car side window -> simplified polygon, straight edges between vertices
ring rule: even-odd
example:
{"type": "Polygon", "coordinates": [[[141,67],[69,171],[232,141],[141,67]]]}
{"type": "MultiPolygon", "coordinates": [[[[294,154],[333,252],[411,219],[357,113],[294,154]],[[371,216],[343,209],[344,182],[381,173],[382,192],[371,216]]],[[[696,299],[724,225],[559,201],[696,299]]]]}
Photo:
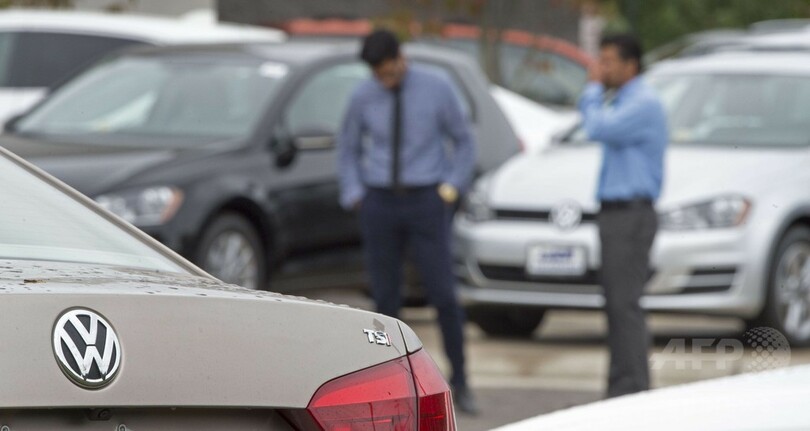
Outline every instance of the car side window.
{"type": "Polygon", "coordinates": [[[0,64],[0,69],[5,72],[0,74],[4,78],[1,86],[22,88],[29,87],[50,87],[97,59],[108,53],[127,46],[141,44],[139,41],[119,38],[74,34],[35,32],[18,32],[16,33],[4,33],[3,38],[6,52],[0,59],[6,64],[0,64]]]}
{"type": "Polygon", "coordinates": [[[336,134],[339,130],[352,93],[359,83],[370,76],[370,72],[365,64],[357,62],[334,65],[317,73],[308,80],[298,91],[289,105],[286,114],[286,125],[291,135],[325,135],[336,134]]]}

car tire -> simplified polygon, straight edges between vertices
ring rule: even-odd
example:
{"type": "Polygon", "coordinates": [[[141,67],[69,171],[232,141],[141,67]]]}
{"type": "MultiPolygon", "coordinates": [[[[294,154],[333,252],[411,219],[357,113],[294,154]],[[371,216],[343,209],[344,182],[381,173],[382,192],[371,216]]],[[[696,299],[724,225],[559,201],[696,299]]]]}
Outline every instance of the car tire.
{"type": "Polygon", "coordinates": [[[761,316],[757,319],[748,323],[748,327],[763,326],[773,328],[781,332],[793,347],[803,347],[810,346],[810,229],[802,226],[792,228],[782,237],[776,249],[769,271],[767,299],[761,316]]]}
{"type": "Polygon", "coordinates": [[[235,213],[225,213],[218,216],[208,224],[203,233],[196,252],[195,261],[207,272],[225,282],[239,285],[251,289],[262,290],[266,289],[268,266],[265,250],[260,239],[258,232],[251,223],[242,216],[235,213]]]}
{"type": "Polygon", "coordinates": [[[501,338],[530,338],[541,323],[545,313],[544,309],[536,308],[500,306],[473,306],[466,309],[468,320],[475,323],[489,336],[501,338]]]}

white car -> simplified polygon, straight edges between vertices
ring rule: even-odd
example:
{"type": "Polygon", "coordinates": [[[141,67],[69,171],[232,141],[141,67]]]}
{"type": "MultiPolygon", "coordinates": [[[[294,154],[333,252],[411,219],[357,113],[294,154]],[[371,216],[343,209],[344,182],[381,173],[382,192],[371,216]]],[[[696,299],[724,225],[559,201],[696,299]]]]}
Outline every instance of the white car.
{"type": "Polygon", "coordinates": [[[504,113],[520,140],[525,151],[530,152],[535,152],[543,150],[552,142],[556,135],[571,129],[576,125],[579,119],[578,113],[574,111],[558,110],[553,110],[510,90],[497,86],[492,86],[490,92],[504,113]]]}
{"type": "Polygon", "coordinates": [[[589,404],[555,412],[501,427],[494,431],[588,431],[596,429],[603,431],[664,431],[701,430],[724,431],[770,431],[805,430],[810,429],[810,415],[807,410],[807,401],[810,396],[810,366],[798,366],[765,372],[746,374],[660,389],[589,404]]]}
{"type": "MultiPolygon", "coordinates": [[[[645,79],[658,90],[668,112],[672,142],[667,153],[663,194],[657,206],[661,224],[651,255],[651,273],[641,304],[648,310],[727,315],[780,330],[795,345],[810,345],[810,138],[810,56],[804,53],[742,53],[723,53],[661,63],[650,71],[645,79]]],[[[599,145],[585,141],[582,132],[574,132],[570,138],[538,155],[519,155],[476,183],[455,225],[458,276],[462,297],[468,305],[468,316],[491,335],[531,335],[542,319],[544,310],[551,308],[601,309],[605,303],[597,276],[600,267],[596,191],[601,154],[599,145]]]]}
{"type": "Polygon", "coordinates": [[[133,15],[121,15],[87,12],[26,10],[0,11],[0,125],[12,117],[25,111],[42,98],[48,90],[93,61],[115,50],[134,45],[162,45],[227,42],[264,41],[282,42],[286,35],[280,31],[233,24],[209,24],[175,19],[133,15]]]}

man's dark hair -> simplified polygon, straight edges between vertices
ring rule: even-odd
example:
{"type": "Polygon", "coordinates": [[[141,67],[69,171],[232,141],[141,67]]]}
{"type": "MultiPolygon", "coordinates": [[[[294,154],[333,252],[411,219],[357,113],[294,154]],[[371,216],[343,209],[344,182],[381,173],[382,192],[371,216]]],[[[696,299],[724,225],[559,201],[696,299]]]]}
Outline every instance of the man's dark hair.
{"type": "Polygon", "coordinates": [[[396,35],[387,30],[381,29],[373,32],[365,37],[360,55],[361,59],[373,68],[378,66],[386,61],[398,58],[400,54],[400,45],[396,35]]]}
{"type": "Polygon", "coordinates": [[[632,34],[626,33],[621,34],[613,34],[604,36],[601,40],[600,47],[614,46],[617,48],[620,58],[625,61],[631,60],[635,60],[638,65],[639,74],[642,70],[642,48],[639,39],[632,34]]]}

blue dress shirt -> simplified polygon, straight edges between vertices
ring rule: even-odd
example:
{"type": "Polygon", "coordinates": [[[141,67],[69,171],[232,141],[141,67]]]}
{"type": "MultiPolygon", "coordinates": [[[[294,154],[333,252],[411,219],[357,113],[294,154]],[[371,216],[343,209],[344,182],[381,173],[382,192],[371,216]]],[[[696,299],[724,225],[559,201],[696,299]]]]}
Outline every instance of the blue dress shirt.
{"type": "Polygon", "coordinates": [[[629,200],[643,198],[655,200],[660,196],[662,186],[664,156],[669,137],[665,111],[656,94],[637,77],[627,83],[619,89],[610,103],[605,103],[605,90],[602,84],[591,82],[586,88],[579,102],[579,108],[582,114],[585,131],[590,139],[602,143],[603,157],[596,199],[600,201],[629,200]]]}
{"type": "MultiPolygon", "coordinates": [[[[401,85],[402,121],[402,132],[400,152],[400,184],[408,188],[444,183],[448,183],[460,190],[466,189],[474,170],[476,155],[475,143],[470,124],[452,87],[445,77],[417,65],[410,64],[401,85]],[[447,145],[448,139],[453,143],[451,148],[447,145]]],[[[340,200],[343,208],[349,208],[364,197],[367,187],[391,188],[392,170],[392,118],[395,98],[392,91],[383,87],[376,79],[370,78],[358,86],[352,96],[337,143],[341,195],[340,200]]]]}

